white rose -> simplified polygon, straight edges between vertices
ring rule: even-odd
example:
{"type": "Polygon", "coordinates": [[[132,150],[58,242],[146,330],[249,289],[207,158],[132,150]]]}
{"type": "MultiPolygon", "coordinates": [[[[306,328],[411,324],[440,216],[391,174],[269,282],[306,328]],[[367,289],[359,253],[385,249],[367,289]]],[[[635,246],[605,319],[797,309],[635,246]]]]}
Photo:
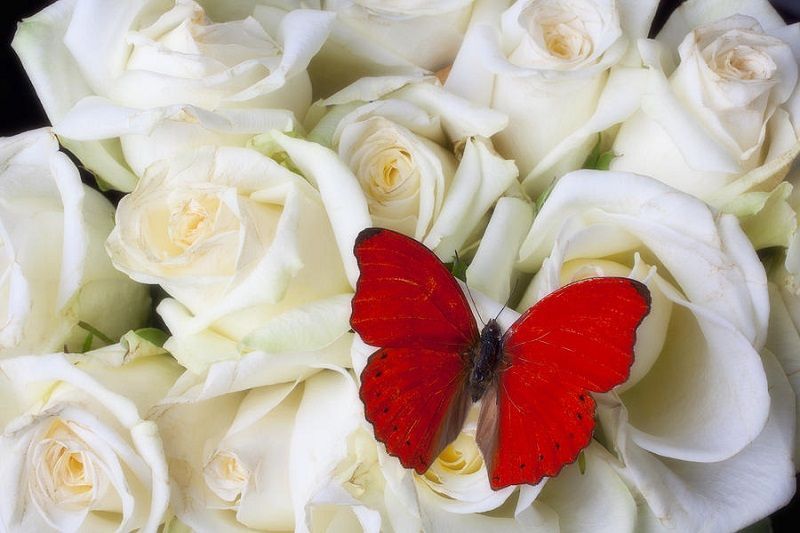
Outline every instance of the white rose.
{"type": "MultiPolygon", "coordinates": [[[[784,418],[765,429],[771,407],[767,376],[759,353],[766,339],[769,307],[765,271],[733,215],[715,216],[704,203],[648,177],[613,172],[578,171],[562,177],[537,215],[520,250],[520,269],[537,272],[519,307],[525,308],[567,282],[589,276],[630,276],[646,283],[652,295],[652,310],[637,332],[636,357],[628,381],[599,400],[599,412],[611,449],[617,452],[626,466],[625,474],[659,520],[680,530],[700,530],[703,519],[715,524],[714,530],[729,530],[744,526],[772,512],[790,497],[789,482],[794,476],[790,445],[762,446],[759,435],[782,435],[779,440],[794,435],[794,421],[787,425],[784,418]],[[748,505],[739,505],[721,495],[730,493],[717,484],[736,481],[738,501],[747,499],[748,505]],[[714,482],[694,483],[706,472],[713,472],[714,482]],[[760,490],[761,483],[771,484],[771,490],[760,490]],[[655,483],[657,477],[669,481],[655,483]]],[[[772,397],[773,407],[783,414],[788,408],[782,393],[772,397]]]]}
{"type": "MultiPolygon", "coordinates": [[[[434,250],[446,262],[471,239],[478,239],[488,212],[495,202],[515,181],[517,170],[513,163],[498,156],[487,139],[506,125],[506,116],[486,108],[479,107],[446,92],[433,81],[398,77],[364,78],[323,102],[314,112],[324,112],[309,137],[332,147],[357,179],[357,187],[343,185],[320,189],[325,202],[345,204],[366,203],[371,220],[364,224],[390,228],[415,238],[434,250]]],[[[352,176],[337,174],[340,179],[352,185],[352,176]]],[[[341,228],[334,222],[334,232],[341,228]]]]}
{"type": "Polygon", "coordinates": [[[115,265],[137,281],[160,284],[178,302],[166,301],[160,309],[177,341],[170,341],[169,350],[186,366],[199,372],[209,359],[238,356],[237,342],[285,312],[315,301],[351,292],[319,193],[300,176],[253,149],[228,147],[204,147],[150,167],[133,192],[119,203],[116,226],[106,245],[115,265]],[[183,337],[189,345],[177,346],[183,337]]]}
{"type": "Polygon", "coordinates": [[[345,335],[328,350],[290,354],[254,352],[236,361],[224,361],[212,365],[204,376],[185,373],[159,408],[156,420],[161,430],[172,479],[172,507],[181,521],[196,531],[220,531],[241,528],[266,531],[308,531],[311,525],[306,519],[307,505],[320,487],[326,484],[347,451],[346,436],[354,430],[360,419],[360,404],[352,377],[340,368],[349,363],[350,335],[345,335]]]}
{"type": "Polygon", "coordinates": [[[14,357],[0,361],[0,451],[4,458],[0,465],[0,524],[12,531],[90,531],[107,530],[156,532],[170,501],[167,466],[156,424],[143,419],[148,409],[163,397],[178,375],[179,366],[162,350],[137,344],[136,351],[117,345],[71,358],[62,354],[14,357]]]}
{"type": "Polygon", "coordinates": [[[625,0],[519,0],[500,15],[496,9],[484,9],[474,20],[445,85],[450,91],[509,114],[510,125],[495,137],[498,152],[518,163],[526,191],[534,197],[542,192],[554,178],[570,170],[580,168],[598,141],[600,133],[626,118],[637,109],[637,89],[643,82],[644,72],[637,68],[621,68],[627,64],[638,67],[637,58],[624,59],[631,41],[646,36],[657,5],[655,1],[636,2],[625,0]]]}
{"type": "Polygon", "coordinates": [[[79,351],[88,332],[79,326],[79,321],[88,324],[108,337],[116,339],[128,330],[139,326],[147,317],[150,301],[146,287],[136,284],[114,269],[104,251],[103,242],[113,226],[113,207],[101,194],[82,184],[77,169],[67,156],[59,151],[56,137],[47,128],[0,139],[0,246],[1,292],[0,319],[0,357],[18,354],[48,353],[57,350],[79,351]]]}
{"type": "Polygon", "coordinates": [[[627,427],[623,411],[616,411],[609,417],[606,428],[620,447],[620,455],[626,466],[618,468],[619,474],[639,489],[638,528],[657,533],[703,530],[714,531],[737,531],[753,524],[788,504],[796,491],[795,470],[793,460],[796,418],[795,394],[775,356],[764,350],[764,362],[771,398],[769,417],[761,433],[744,449],[730,458],[717,462],[665,461],[635,445],[627,427]]]}
{"type": "Polygon", "coordinates": [[[800,148],[800,93],[797,82],[800,41],[796,25],[786,26],[766,0],[750,0],[735,3],[716,1],[686,1],[672,16],[656,42],[642,41],[639,48],[649,69],[641,110],[624,123],[612,147],[617,156],[610,169],[635,172],[651,176],[721,208],[750,191],[770,191],[783,179],[800,148]],[[673,71],[671,53],[679,54],[679,65],[673,71]]]}
{"type": "Polygon", "coordinates": [[[343,533],[360,530],[369,533],[415,530],[419,528],[419,516],[412,511],[416,509],[414,487],[409,483],[392,484],[385,478],[382,465],[388,458],[379,448],[364,418],[357,429],[346,436],[347,453],[336,466],[329,478],[316,492],[306,507],[307,520],[312,531],[339,531],[343,533]]]}
{"type": "Polygon", "coordinates": [[[437,71],[452,64],[461,43],[475,7],[485,0],[322,0],[318,3],[323,9],[335,12],[337,16],[329,39],[310,67],[316,94],[327,96],[361,78],[368,76],[421,74],[426,71],[437,71]]]}
{"type": "Polygon", "coordinates": [[[135,185],[137,178],[152,161],[167,157],[182,147],[209,144],[241,145],[254,134],[275,128],[292,129],[292,112],[302,118],[311,102],[311,84],[305,68],[326,39],[333,16],[313,10],[286,11],[265,5],[253,6],[245,18],[230,20],[231,15],[243,15],[241,7],[214,0],[198,3],[188,0],[160,3],[124,0],[109,3],[102,0],[61,0],[21,24],[13,43],[52,123],[73,152],[108,185],[129,192],[135,185]],[[203,4],[219,18],[215,23],[206,16],[203,4]]]}

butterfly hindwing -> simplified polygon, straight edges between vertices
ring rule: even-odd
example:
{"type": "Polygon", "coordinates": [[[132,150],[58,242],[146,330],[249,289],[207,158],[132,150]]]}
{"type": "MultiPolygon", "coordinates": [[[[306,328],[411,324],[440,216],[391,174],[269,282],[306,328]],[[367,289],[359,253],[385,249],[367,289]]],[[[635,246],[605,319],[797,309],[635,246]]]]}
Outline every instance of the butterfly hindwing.
{"type": "Polygon", "coordinates": [[[457,282],[433,253],[420,243],[394,231],[376,228],[368,228],[360,233],[354,249],[360,272],[352,305],[351,325],[368,345],[384,347],[405,347],[417,346],[437,348],[447,346],[460,350],[475,342],[478,337],[477,327],[468,304],[457,282]]]}
{"type": "Polygon", "coordinates": [[[385,444],[388,453],[399,458],[403,466],[424,473],[449,442],[455,439],[462,428],[468,407],[470,402],[464,385],[466,374],[463,362],[458,354],[451,351],[438,351],[416,348],[384,348],[373,354],[361,376],[360,396],[365,406],[365,418],[372,423],[376,439],[385,444]]]}
{"type": "Polygon", "coordinates": [[[469,354],[479,337],[474,318],[457,282],[433,253],[420,243],[403,235],[389,230],[370,228],[359,234],[354,250],[360,271],[352,306],[351,325],[367,344],[382,347],[370,357],[361,377],[360,395],[365,407],[366,419],[372,423],[376,438],[385,444],[388,453],[398,457],[404,466],[423,473],[444,448],[461,430],[469,403],[466,387],[469,371],[469,354]]]}
{"type": "Polygon", "coordinates": [[[486,460],[492,487],[496,489],[513,484],[536,484],[544,477],[552,477],[574,460],[592,438],[595,404],[588,392],[606,392],[627,379],[632,362],[637,327],[650,310],[649,292],[643,284],[627,278],[592,278],[568,285],[547,296],[521,316],[503,336],[504,355],[495,384],[496,389],[484,399],[478,429],[478,442],[486,460]]]}

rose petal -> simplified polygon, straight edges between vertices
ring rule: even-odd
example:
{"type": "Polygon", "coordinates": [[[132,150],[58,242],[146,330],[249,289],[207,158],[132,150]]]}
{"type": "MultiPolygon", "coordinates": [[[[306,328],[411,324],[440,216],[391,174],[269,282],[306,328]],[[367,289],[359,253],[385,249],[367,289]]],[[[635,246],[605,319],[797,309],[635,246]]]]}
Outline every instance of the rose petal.
{"type": "Polygon", "coordinates": [[[759,436],[738,454],[725,461],[710,463],[695,463],[660,459],[627,441],[624,409],[618,408],[615,413],[601,411],[601,415],[616,418],[615,440],[621,445],[619,449],[626,466],[621,472],[638,488],[660,521],[674,528],[689,531],[704,527],[727,531],[738,530],[767,515],[786,504],[795,491],[794,467],[792,461],[795,417],[794,394],[774,356],[766,352],[764,356],[765,367],[769,378],[772,401],[768,422],[759,436]]]}
{"type": "Polygon", "coordinates": [[[518,249],[529,229],[533,218],[533,209],[524,201],[514,198],[505,197],[499,199],[473,259],[466,271],[468,285],[499,302],[507,302],[512,290],[513,268],[518,255],[518,249]]]}

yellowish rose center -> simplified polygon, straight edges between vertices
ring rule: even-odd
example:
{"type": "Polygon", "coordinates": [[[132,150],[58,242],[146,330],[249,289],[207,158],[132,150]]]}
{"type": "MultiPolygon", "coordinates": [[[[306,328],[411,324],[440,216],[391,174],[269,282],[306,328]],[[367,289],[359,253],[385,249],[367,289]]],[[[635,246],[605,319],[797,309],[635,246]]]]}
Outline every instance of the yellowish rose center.
{"type": "Polygon", "coordinates": [[[442,485],[446,483],[449,476],[464,476],[474,474],[480,471],[484,464],[483,458],[473,436],[462,431],[459,436],[442,451],[428,470],[423,474],[423,478],[435,489],[437,485],[442,485]]]}
{"type": "Polygon", "coordinates": [[[759,80],[763,81],[772,79],[777,71],[777,66],[770,56],[757,48],[745,45],[738,45],[716,56],[713,67],[718,74],[725,78],[735,80],[759,80]]]}
{"type": "Polygon", "coordinates": [[[207,463],[204,469],[205,482],[210,490],[224,501],[233,502],[238,501],[248,484],[250,477],[250,471],[235,452],[228,451],[217,451],[207,463]]]}
{"type": "Polygon", "coordinates": [[[39,491],[51,504],[62,508],[74,510],[89,508],[97,499],[104,483],[100,480],[94,467],[92,454],[83,440],[77,436],[69,424],[57,418],[51,424],[41,440],[36,443],[33,459],[36,475],[33,481],[39,491]]]}
{"type": "Polygon", "coordinates": [[[375,165],[370,168],[367,179],[372,197],[379,201],[385,200],[391,197],[394,192],[399,190],[408,180],[412,180],[416,177],[413,159],[410,153],[402,147],[393,146],[385,148],[383,152],[378,155],[375,165]]]}
{"type": "Polygon", "coordinates": [[[381,117],[373,117],[366,122],[366,128],[358,146],[352,153],[349,164],[356,176],[367,198],[372,215],[389,219],[402,218],[416,212],[415,201],[419,192],[421,180],[420,168],[412,147],[413,141],[408,138],[410,134],[392,122],[381,117]]]}
{"type": "Polygon", "coordinates": [[[220,200],[217,196],[203,195],[179,201],[170,211],[168,231],[171,242],[183,251],[213,234],[214,230],[214,223],[220,209],[220,200]]]}
{"type": "Polygon", "coordinates": [[[587,57],[592,54],[593,44],[590,38],[582,27],[582,23],[574,17],[572,23],[558,23],[545,26],[543,30],[546,45],[549,52],[554,56],[561,59],[569,61],[587,57]]]}
{"type": "MultiPolygon", "coordinates": [[[[164,14],[153,24],[130,33],[128,38],[133,47],[126,66],[130,70],[143,70],[161,73],[166,75],[197,79],[224,71],[246,61],[281,56],[280,46],[252,19],[219,23],[213,22],[201,6],[193,2],[177,2],[175,6],[164,14]]],[[[270,70],[262,64],[257,67],[263,70],[262,75],[266,75],[270,70]]]]}
{"type": "Polygon", "coordinates": [[[520,23],[528,32],[531,45],[538,49],[539,53],[560,63],[579,63],[593,56],[595,52],[595,36],[603,27],[602,17],[593,3],[576,0],[543,0],[531,4],[521,12],[520,23]]]}

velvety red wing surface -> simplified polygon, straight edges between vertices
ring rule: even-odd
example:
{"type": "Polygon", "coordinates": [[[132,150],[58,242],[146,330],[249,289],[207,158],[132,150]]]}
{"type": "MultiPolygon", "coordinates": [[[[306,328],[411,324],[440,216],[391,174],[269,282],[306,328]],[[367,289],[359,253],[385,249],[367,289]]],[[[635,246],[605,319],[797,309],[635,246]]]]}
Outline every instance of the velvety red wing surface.
{"type": "Polygon", "coordinates": [[[373,425],[375,438],[384,443],[388,453],[398,457],[403,466],[424,473],[449,442],[455,439],[462,428],[470,400],[465,391],[465,383],[468,373],[460,355],[452,351],[437,351],[424,348],[384,348],[373,354],[361,376],[360,396],[365,406],[365,416],[373,425]]]}
{"type": "Polygon", "coordinates": [[[367,344],[380,347],[410,347],[441,348],[446,346],[458,351],[463,351],[478,339],[478,330],[468,304],[454,277],[430,250],[415,240],[393,231],[370,227],[360,233],[354,248],[360,272],[352,305],[351,325],[367,344]]]}
{"type": "Polygon", "coordinates": [[[464,295],[453,277],[431,251],[413,239],[389,230],[370,228],[359,234],[354,250],[360,271],[352,306],[351,325],[367,344],[382,348],[371,356],[361,376],[360,396],[365,406],[366,417],[373,425],[376,438],[385,444],[388,453],[399,458],[404,467],[423,473],[447,444],[455,438],[461,430],[469,401],[465,385],[469,372],[468,349],[478,341],[477,327],[464,295]]]}
{"type": "Polygon", "coordinates": [[[479,423],[479,443],[487,462],[492,487],[496,489],[513,484],[536,484],[545,476],[553,477],[567,464],[572,463],[593,436],[595,403],[588,392],[605,392],[629,378],[637,327],[650,310],[649,292],[643,284],[627,278],[592,278],[568,285],[547,296],[521,316],[504,335],[504,357],[497,380],[497,401],[494,405],[485,398],[479,423]]]}

